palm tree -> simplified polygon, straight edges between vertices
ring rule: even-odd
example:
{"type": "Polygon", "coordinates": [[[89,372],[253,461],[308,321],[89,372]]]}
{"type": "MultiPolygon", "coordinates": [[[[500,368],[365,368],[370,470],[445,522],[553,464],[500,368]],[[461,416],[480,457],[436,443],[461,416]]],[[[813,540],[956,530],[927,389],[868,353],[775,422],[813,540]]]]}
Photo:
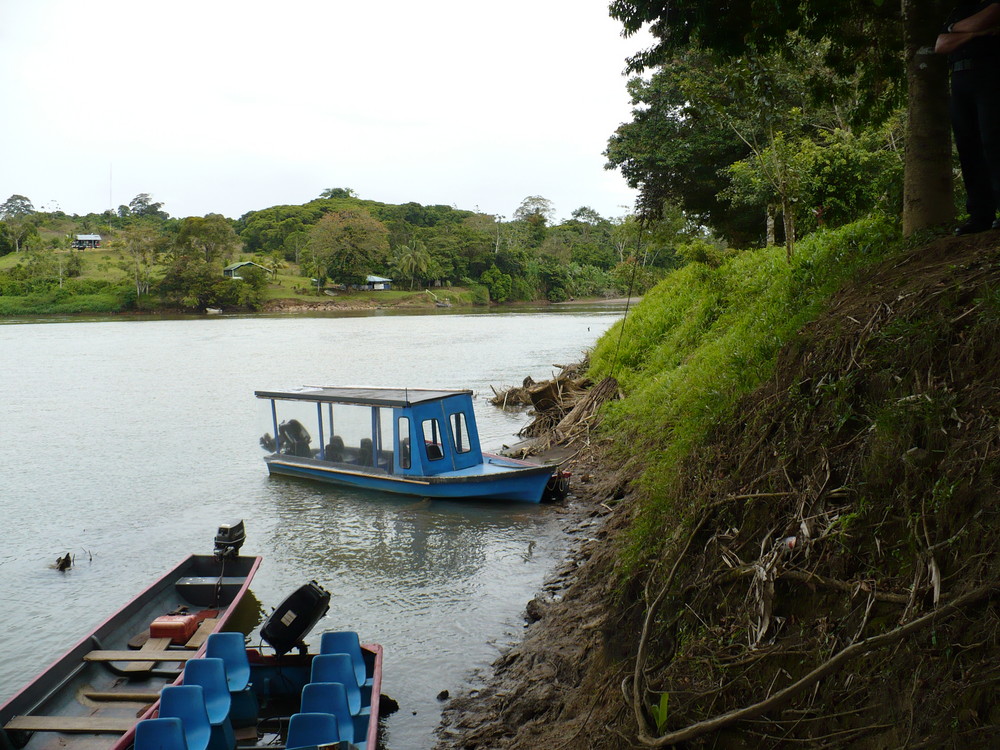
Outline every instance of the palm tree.
{"type": "Polygon", "coordinates": [[[274,251],[267,255],[264,265],[267,267],[272,276],[272,280],[277,280],[278,272],[286,266],[280,251],[274,251]]]}
{"type": "Polygon", "coordinates": [[[421,243],[415,242],[411,246],[403,245],[397,248],[397,252],[393,264],[402,276],[410,279],[410,292],[418,275],[426,272],[430,264],[431,259],[429,254],[421,243]]]}

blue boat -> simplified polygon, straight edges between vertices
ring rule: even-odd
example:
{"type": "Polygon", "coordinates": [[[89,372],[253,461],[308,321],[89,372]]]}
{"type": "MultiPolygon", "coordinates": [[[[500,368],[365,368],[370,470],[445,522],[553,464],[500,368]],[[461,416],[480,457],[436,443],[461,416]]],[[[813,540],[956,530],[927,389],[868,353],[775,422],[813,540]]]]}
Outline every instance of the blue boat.
{"type": "Polygon", "coordinates": [[[260,440],[269,472],[374,490],[429,498],[511,500],[537,502],[565,497],[569,475],[552,465],[541,465],[481,451],[471,390],[457,390],[363,387],[304,387],[288,391],[260,390],[254,394],[265,403],[266,432],[260,440]]]}

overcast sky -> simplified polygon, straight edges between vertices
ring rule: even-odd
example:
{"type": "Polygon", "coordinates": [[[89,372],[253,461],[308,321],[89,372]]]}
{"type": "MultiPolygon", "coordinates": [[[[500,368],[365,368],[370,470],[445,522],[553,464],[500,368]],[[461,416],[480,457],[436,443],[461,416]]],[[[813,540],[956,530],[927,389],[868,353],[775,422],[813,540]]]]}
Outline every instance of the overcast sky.
{"type": "Polygon", "coordinates": [[[622,39],[619,24],[607,15],[608,0],[509,0],[503,3],[450,0],[284,0],[177,0],[168,3],[115,0],[0,0],[0,202],[13,194],[25,195],[39,209],[85,214],[125,205],[138,193],[149,193],[172,217],[221,213],[232,218],[276,204],[303,204],[330,187],[349,187],[365,198],[391,203],[445,204],[510,217],[525,196],[540,195],[553,202],[559,220],[586,204],[608,218],[629,212],[636,197],[617,172],[605,171],[602,153],[615,127],[631,118],[623,71],[626,58],[647,44],[647,38],[622,39]]]}

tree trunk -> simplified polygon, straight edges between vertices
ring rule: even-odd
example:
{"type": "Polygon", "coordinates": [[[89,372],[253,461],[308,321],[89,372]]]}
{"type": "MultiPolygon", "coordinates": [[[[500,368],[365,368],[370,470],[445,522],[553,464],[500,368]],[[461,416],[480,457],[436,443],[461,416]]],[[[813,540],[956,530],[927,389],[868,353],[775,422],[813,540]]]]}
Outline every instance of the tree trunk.
{"type": "Polygon", "coordinates": [[[785,245],[786,249],[786,259],[791,262],[794,250],[794,246],[796,241],[794,216],[792,202],[786,196],[782,196],[782,214],[785,245]]]}
{"type": "Polygon", "coordinates": [[[907,237],[916,231],[952,221],[954,217],[950,121],[948,111],[948,74],[946,56],[933,54],[935,39],[952,4],[951,0],[902,0],[908,94],[908,115],[904,175],[903,233],[907,237]]]}
{"type": "Polygon", "coordinates": [[[768,204],[766,211],[766,246],[770,247],[776,244],[775,222],[775,206],[772,204],[768,204]]]}

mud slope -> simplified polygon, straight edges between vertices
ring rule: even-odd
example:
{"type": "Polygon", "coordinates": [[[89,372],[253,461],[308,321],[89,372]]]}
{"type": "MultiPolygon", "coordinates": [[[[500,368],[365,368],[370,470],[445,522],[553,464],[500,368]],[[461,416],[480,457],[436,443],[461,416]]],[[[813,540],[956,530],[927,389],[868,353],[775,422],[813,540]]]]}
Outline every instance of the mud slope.
{"type": "Polygon", "coordinates": [[[618,489],[625,482],[604,466],[605,481],[579,502],[603,523],[592,528],[542,600],[528,607],[535,618],[522,643],[499,659],[487,688],[451,701],[441,731],[440,748],[628,748],[678,743],[686,747],[991,747],[1000,735],[1000,580],[997,552],[1000,524],[1000,231],[966,238],[940,240],[896,258],[832,297],[827,310],[782,352],[773,378],[738,406],[736,419],[722,426],[688,463],[662,521],[662,545],[628,567],[622,564],[629,526],[648,497],[618,489]]]}

